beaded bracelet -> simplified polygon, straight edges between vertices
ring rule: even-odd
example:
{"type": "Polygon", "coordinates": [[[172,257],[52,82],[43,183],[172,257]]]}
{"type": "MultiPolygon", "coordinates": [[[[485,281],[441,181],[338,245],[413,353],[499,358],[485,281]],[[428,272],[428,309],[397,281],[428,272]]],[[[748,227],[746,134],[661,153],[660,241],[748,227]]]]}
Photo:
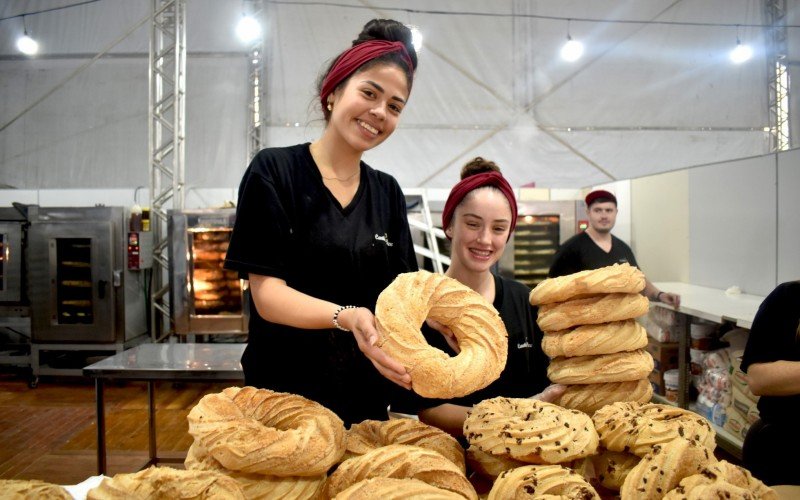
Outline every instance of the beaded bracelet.
{"type": "Polygon", "coordinates": [[[338,321],[338,317],[341,312],[347,309],[355,309],[359,306],[349,305],[345,306],[339,306],[336,310],[333,316],[333,325],[338,329],[345,332],[349,332],[352,330],[349,330],[340,325],[338,321]]]}

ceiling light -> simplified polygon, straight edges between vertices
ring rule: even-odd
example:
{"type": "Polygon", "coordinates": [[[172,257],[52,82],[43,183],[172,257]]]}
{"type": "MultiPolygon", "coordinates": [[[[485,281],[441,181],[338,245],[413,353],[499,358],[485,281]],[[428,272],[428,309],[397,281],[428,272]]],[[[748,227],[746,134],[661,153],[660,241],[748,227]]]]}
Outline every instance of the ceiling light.
{"type": "Polygon", "coordinates": [[[583,44],[576,40],[574,40],[568,35],[566,43],[562,47],[560,53],[562,59],[569,62],[573,62],[577,60],[582,56],[584,49],[583,44]]]}
{"type": "Polygon", "coordinates": [[[258,21],[254,17],[243,15],[236,27],[236,36],[243,42],[253,42],[261,36],[261,27],[258,21]]]}
{"type": "Polygon", "coordinates": [[[750,59],[753,53],[752,48],[748,45],[742,45],[740,41],[737,37],[737,44],[735,48],[730,51],[729,56],[731,61],[736,64],[740,64],[750,59]]]}
{"type": "Polygon", "coordinates": [[[412,44],[416,52],[419,53],[422,47],[423,41],[423,35],[417,27],[413,26],[409,26],[412,36],[412,44]]]}
{"type": "Polygon", "coordinates": [[[17,39],[17,47],[19,51],[26,55],[35,55],[38,51],[38,43],[26,33],[24,35],[17,39]]]}

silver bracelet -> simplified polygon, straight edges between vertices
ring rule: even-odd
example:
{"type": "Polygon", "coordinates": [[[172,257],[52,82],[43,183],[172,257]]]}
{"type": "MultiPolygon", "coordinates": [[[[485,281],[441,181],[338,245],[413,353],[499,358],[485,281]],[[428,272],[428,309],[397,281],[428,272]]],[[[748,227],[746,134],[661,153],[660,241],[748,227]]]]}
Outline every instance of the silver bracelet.
{"type": "Polygon", "coordinates": [[[349,330],[340,325],[338,321],[338,317],[341,312],[347,309],[355,309],[359,306],[349,305],[345,306],[339,306],[336,310],[333,316],[333,320],[332,321],[334,326],[338,329],[345,332],[349,332],[352,330],[349,330]]]}

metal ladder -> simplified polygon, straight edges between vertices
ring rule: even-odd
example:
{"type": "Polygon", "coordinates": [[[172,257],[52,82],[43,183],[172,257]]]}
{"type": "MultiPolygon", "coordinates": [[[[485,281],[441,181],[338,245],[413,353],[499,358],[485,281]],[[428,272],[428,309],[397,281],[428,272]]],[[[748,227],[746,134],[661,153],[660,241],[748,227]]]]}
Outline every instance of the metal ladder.
{"type": "Polygon", "coordinates": [[[438,245],[437,238],[444,239],[446,238],[444,231],[434,225],[431,214],[426,190],[423,188],[407,188],[402,190],[407,197],[420,197],[421,211],[423,222],[413,218],[409,213],[408,218],[409,225],[412,230],[419,230],[425,238],[427,243],[428,249],[415,243],[414,248],[416,254],[431,259],[436,273],[444,273],[444,266],[449,266],[451,262],[450,258],[440,253],[438,245]]]}

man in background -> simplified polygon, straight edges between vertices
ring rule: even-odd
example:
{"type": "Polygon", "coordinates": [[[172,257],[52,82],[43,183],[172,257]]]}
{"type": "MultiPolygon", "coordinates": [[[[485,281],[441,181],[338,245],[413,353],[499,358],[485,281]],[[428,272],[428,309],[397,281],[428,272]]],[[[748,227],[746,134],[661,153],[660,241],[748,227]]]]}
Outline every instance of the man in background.
{"type": "MultiPolygon", "coordinates": [[[[563,276],[585,270],[596,269],[619,263],[626,263],[638,267],[634,254],[629,246],[611,233],[616,221],[617,211],[617,198],[611,193],[604,190],[597,190],[589,193],[585,198],[589,223],[589,227],[583,232],[572,237],[561,246],[554,259],[549,272],[550,277],[563,276]]],[[[677,309],[680,304],[680,295],[661,291],[646,278],[646,287],[641,293],[651,300],[663,302],[677,309]]]]}

